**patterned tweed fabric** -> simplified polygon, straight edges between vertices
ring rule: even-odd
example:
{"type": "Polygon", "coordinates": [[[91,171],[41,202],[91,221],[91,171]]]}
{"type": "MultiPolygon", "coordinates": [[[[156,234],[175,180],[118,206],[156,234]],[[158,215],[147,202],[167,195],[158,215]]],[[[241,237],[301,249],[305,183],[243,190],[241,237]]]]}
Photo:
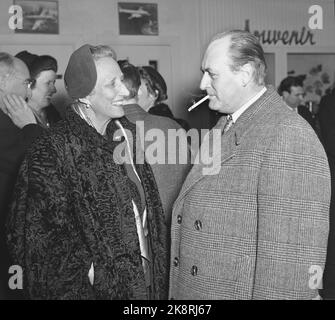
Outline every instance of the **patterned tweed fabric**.
{"type": "MultiPolygon", "coordinates": [[[[286,106],[273,88],[269,87],[263,95],[241,115],[229,131],[222,136],[221,145],[214,145],[214,155],[220,164],[218,173],[204,175],[202,169],[207,165],[199,163],[192,168],[174,205],[172,220],[172,236],[170,286],[170,297],[176,299],[311,299],[317,295],[310,270],[311,266],[316,265],[323,269],[325,263],[329,223],[330,179],[328,163],[324,150],[313,130],[301,117],[286,106]]],[[[219,120],[217,129],[225,122],[219,120]]]]}

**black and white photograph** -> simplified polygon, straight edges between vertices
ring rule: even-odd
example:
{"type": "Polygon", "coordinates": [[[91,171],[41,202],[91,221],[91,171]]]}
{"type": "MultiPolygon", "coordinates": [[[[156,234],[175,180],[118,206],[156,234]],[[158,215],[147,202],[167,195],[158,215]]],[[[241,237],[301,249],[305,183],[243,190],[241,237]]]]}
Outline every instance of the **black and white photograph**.
{"type": "Polygon", "coordinates": [[[0,51],[0,300],[14,300],[10,309],[16,311],[19,300],[107,300],[113,319],[178,319],[188,315],[194,318],[219,319],[226,314],[227,301],[253,300],[335,300],[335,0],[148,0],[144,2],[129,0],[5,0],[0,4],[0,51]]]}
{"type": "Polygon", "coordinates": [[[157,4],[153,3],[139,3],[119,2],[118,5],[119,21],[120,35],[158,35],[158,19],[157,4]]]}
{"type": "Polygon", "coordinates": [[[53,34],[58,34],[59,32],[58,0],[14,0],[14,5],[17,5],[21,7],[23,12],[23,29],[16,28],[15,32],[20,33],[30,33],[53,34]]]}

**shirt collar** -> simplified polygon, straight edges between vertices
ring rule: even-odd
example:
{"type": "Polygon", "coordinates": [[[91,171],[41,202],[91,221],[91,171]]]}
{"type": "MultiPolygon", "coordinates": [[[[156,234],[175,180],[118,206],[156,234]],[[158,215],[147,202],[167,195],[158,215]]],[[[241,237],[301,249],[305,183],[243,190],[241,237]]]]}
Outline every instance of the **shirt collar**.
{"type": "Polygon", "coordinates": [[[234,124],[237,120],[245,110],[249,107],[265,93],[267,89],[266,87],[262,87],[264,88],[258,92],[253,98],[248,101],[240,108],[232,114],[232,117],[234,124]]]}

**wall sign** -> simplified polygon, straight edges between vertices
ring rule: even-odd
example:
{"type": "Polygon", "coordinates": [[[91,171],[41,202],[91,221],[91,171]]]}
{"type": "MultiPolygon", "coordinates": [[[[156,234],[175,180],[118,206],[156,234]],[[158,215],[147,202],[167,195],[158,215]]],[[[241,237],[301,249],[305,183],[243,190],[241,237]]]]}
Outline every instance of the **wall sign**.
{"type": "Polygon", "coordinates": [[[14,0],[14,5],[18,5],[22,8],[22,12],[23,22],[22,28],[16,28],[15,31],[17,33],[34,33],[55,34],[59,34],[58,11],[58,0],[50,0],[46,1],[42,0],[35,1],[27,0],[14,0]]]}
{"type": "Polygon", "coordinates": [[[119,2],[118,5],[119,21],[120,35],[158,35],[158,23],[157,4],[151,3],[139,3],[119,2]]]}
{"type": "Polygon", "coordinates": [[[311,45],[315,45],[317,43],[313,40],[314,35],[311,31],[306,29],[306,27],[302,27],[301,31],[291,30],[293,31],[284,30],[286,31],[278,30],[264,30],[260,31],[256,30],[251,32],[250,29],[249,20],[245,20],[245,30],[253,33],[255,36],[259,38],[260,43],[264,45],[275,45],[279,44],[288,45],[303,45],[307,44],[311,45]]]}

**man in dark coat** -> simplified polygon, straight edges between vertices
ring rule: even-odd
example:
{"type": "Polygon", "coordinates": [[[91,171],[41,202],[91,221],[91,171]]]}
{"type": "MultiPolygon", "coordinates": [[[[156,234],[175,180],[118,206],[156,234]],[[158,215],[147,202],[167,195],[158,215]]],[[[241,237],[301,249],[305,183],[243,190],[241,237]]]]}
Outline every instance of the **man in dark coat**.
{"type": "Polygon", "coordinates": [[[323,280],[323,289],[320,293],[324,299],[335,299],[335,87],[331,93],[323,97],[320,102],[319,117],[322,141],[327,154],[331,175],[331,182],[332,188],[330,210],[330,226],[328,243],[327,256],[323,280]]]}
{"type": "MultiPolygon", "coordinates": [[[[177,197],[188,172],[191,168],[189,163],[190,157],[188,149],[186,133],[177,122],[169,118],[150,114],[143,109],[138,103],[138,95],[143,93],[139,91],[141,84],[141,78],[137,68],[129,63],[124,63],[120,65],[124,76],[124,82],[130,93],[125,103],[124,108],[126,116],[131,122],[140,126],[142,125],[144,130],[144,137],[149,131],[154,132],[155,129],[164,135],[164,159],[159,163],[150,163],[156,180],[166,218],[166,223],[170,226],[170,222],[173,204],[177,197]],[[181,144],[175,144],[173,148],[169,148],[168,133],[169,130],[173,130],[178,131],[181,138],[181,144]],[[175,157],[177,161],[174,163],[168,163],[169,157],[169,153],[175,157]],[[185,163],[181,162],[184,155],[185,163]]],[[[152,141],[144,141],[144,151],[149,147],[152,141]]]]}
{"type": "Polygon", "coordinates": [[[0,251],[1,255],[0,292],[0,299],[13,298],[13,292],[8,289],[8,269],[10,265],[5,245],[4,234],[4,224],[9,201],[11,197],[19,166],[27,149],[35,138],[44,130],[36,124],[35,118],[31,110],[27,105],[24,100],[30,96],[30,88],[31,82],[28,68],[21,60],[3,52],[0,55],[0,220],[0,251]]]}
{"type": "Polygon", "coordinates": [[[311,112],[307,108],[307,107],[303,105],[304,99],[304,94],[305,96],[303,85],[303,78],[300,76],[289,76],[284,79],[281,82],[278,89],[278,93],[282,96],[286,104],[293,110],[297,110],[298,114],[306,120],[310,125],[315,130],[315,120],[311,112]]]}

